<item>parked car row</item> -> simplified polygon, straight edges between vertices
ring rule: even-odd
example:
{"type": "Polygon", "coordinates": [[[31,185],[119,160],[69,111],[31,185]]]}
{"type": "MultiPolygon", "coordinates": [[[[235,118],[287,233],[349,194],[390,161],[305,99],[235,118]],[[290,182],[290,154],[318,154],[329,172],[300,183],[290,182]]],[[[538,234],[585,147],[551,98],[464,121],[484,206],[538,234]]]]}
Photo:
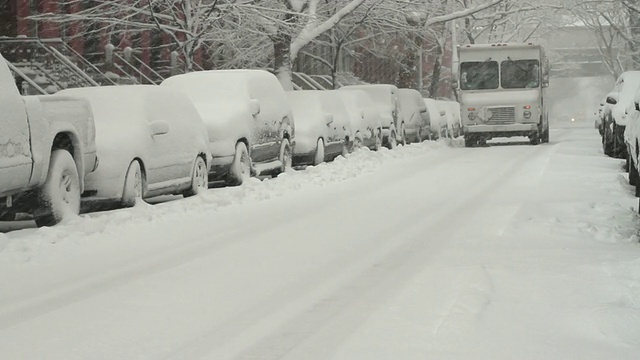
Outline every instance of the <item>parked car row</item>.
{"type": "Polygon", "coordinates": [[[619,76],[612,91],[608,93],[604,101],[600,104],[600,108],[597,114],[599,119],[595,120],[602,138],[603,152],[608,156],[625,159],[625,170],[629,172],[628,179],[629,183],[635,187],[636,196],[640,196],[640,177],[638,171],[640,167],[640,71],[627,71],[619,76]]]}
{"type": "Polygon", "coordinates": [[[62,220],[65,214],[132,206],[149,198],[164,195],[192,196],[211,186],[240,185],[252,176],[275,176],[287,169],[320,164],[364,146],[372,150],[443,137],[460,136],[460,108],[456,102],[426,99],[416,90],[381,84],[345,86],[337,90],[307,90],[285,91],[273,74],[263,70],[219,70],[194,72],[170,77],[158,85],[124,85],[65,89],[54,95],[25,97],[18,93],[11,73],[4,60],[0,57],[1,105],[3,113],[0,143],[0,220],[11,220],[19,213],[32,213],[38,225],[52,225],[62,220]]]}
{"type": "Polygon", "coordinates": [[[4,60],[0,57],[1,102],[3,131],[0,136],[0,220],[13,220],[18,213],[31,213],[39,225],[52,225],[62,220],[65,214],[132,206],[151,197],[172,194],[191,196],[211,186],[240,185],[252,176],[275,176],[290,168],[321,164],[363,146],[375,150],[459,133],[455,103],[425,99],[414,89],[399,89],[392,85],[369,85],[347,86],[337,90],[308,90],[284,91],[274,74],[261,70],[229,70],[201,71],[170,77],[159,85],[124,85],[65,89],[55,95],[23,97],[18,93],[11,73],[4,60]]]}

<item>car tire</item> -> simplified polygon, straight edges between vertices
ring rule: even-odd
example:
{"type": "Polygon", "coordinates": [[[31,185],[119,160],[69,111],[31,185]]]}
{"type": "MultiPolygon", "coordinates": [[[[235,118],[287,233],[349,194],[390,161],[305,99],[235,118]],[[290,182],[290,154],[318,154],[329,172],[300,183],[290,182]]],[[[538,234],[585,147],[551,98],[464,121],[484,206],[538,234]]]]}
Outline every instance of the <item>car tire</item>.
{"type": "Polygon", "coordinates": [[[363,147],[363,141],[360,136],[361,135],[357,134],[354,139],[353,144],[353,148],[352,146],[353,151],[357,149],[359,149],[363,147]]]}
{"type": "Polygon", "coordinates": [[[79,176],[75,162],[71,154],[65,150],[54,150],[51,154],[47,178],[44,184],[38,191],[38,206],[33,213],[37,226],[51,226],[56,224],[63,220],[63,218],[71,214],[75,215],[79,214],[81,197],[79,176]]]}
{"type": "Polygon", "coordinates": [[[208,171],[207,167],[206,162],[201,156],[197,156],[193,166],[190,186],[183,194],[184,197],[188,197],[196,195],[199,193],[208,189],[208,171]]]}
{"type": "Polygon", "coordinates": [[[315,153],[313,161],[313,165],[316,166],[324,162],[325,160],[325,147],[324,142],[322,138],[317,139],[317,144],[315,153]]]}
{"type": "Polygon", "coordinates": [[[236,149],[233,161],[231,165],[228,177],[227,183],[228,185],[237,186],[241,185],[247,181],[251,176],[251,160],[246,144],[241,141],[236,144],[236,149]]]}
{"type": "Polygon", "coordinates": [[[397,146],[397,142],[396,135],[395,131],[391,131],[388,138],[387,143],[387,148],[390,149],[395,149],[397,146]]]}
{"type": "Polygon", "coordinates": [[[640,177],[636,166],[633,162],[633,161],[630,154],[627,160],[629,168],[629,173],[628,177],[629,181],[629,184],[633,186],[637,186],[639,184],[638,181],[640,177]]]}
{"type": "Polygon", "coordinates": [[[374,150],[377,151],[382,147],[383,140],[382,131],[381,129],[378,129],[377,133],[375,136],[374,150]]]}
{"type": "Polygon", "coordinates": [[[281,163],[281,166],[278,173],[282,173],[292,169],[292,162],[293,152],[290,143],[289,139],[283,137],[282,141],[279,154],[279,159],[281,163]]]}
{"type": "Polygon", "coordinates": [[[408,144],[407,140],[406,131],[404,123],[401,126],[401,138],[400,143],[404,146],[406,146],[408,144]]]}
{"type": "Polygon", "coordinates": [[[130,164],[126,173],[121,203],[125,207],[132,207],[142,202],[144,197],[144,176],[142,172],[140,164],[138,161],[134,160],[130,164]]]}

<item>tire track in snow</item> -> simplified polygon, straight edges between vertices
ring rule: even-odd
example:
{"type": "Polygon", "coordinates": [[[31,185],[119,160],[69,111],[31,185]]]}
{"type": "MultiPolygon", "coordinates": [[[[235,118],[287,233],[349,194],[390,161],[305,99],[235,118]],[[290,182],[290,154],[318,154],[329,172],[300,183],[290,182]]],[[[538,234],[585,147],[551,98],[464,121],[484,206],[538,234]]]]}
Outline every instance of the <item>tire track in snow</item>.
{"type": "MultiPolygon", "coordinates": [[[[507,181],[514,172],[526,164],[525,160],[540,148],[526,148],[525,154],[513,159],[499,171],[487,168],[487,175],[480,177],[482,186],[476,186],[468,198],[455,200],[445,211],[424,221],[431,204],[424,204],[403,222],[395,223],[394,228],[407,228],[399,233],[392,229],[382,233],[388,240],[381,249],[360,251],[360,260],[349,268],[335,264],[340,271],[332,271],[326,275],[303,279],[282,293],[275,295],[239,318],[235,317],[204,335],[198,342],[186,345],[184,350],[173,354],[170,358],[214,358],[218,359],[237,358],[286,358],[297,359],[302,355],[306,358],[327,358],[330,352],[369,316],[374,309],[393,294],[420,269],[425,266],[425,261],[436,253],[459,230],[450,228],[448,219],[469,217],[482,208],[483,199],[490,197],[492,189],[507,181]],[[297,294],[301,286],[308,288],[310,283],[316,283],[314,293],[297,294]],[[424,241],[427,232],[437,239],[434,243],[424,241]],[[317,336],[322,337],[323,341],[310,341],[317,336]],[[293,308],[298,315],[290,316],[293,308]],[[255,339],[261,337],[260,341],[255,344],[255,339]]],[[[414,177],[401,182],[405,183],[417,181],[414,177]]]]}
{"type": "MultiPolygon", "coordinates": [[[[208,238],[192,242],[181,243],[176,247],[164,248],[157,252],[150,251],[143,254],[144,258],[136,257],[127,259],[125,263],[109,264],[99,271],[88,274],[80,273],[75,277],[53,283],[47,288],[40,288],[17,296],[5,295],[0,300],[0,329],[5,329],[90,298],[97,296],[110,290],[177,267],[219,252],[242,241],[252,241],[257,228],[263,229],[275,224],[271,231],[285,233],[290,222],[290,214],[267,213],[270,215],[260,218],[260,222],[248,227],[236,228],[221,234],[215,234],[215,242],[208,238]]],[[[428,168],[419,169],[420,173],[433,171],[439,167],[446,165],[450,160],[462,157],[464,153],[456,153],[435,151],[417,157],[431,159],[428,168]]],[[[310,211],[303,214],[305,218],[315,218],[316,214],[332,207],[330,202],[317,202],[323,207],[315,207],[310,211]]],[[[344,193],[341,198],[355,198],[362,195],[358,192],[341,189],[344,193]]],[[[388,182],[396,174],[384,174],[372,181],[384,183],[388,182]]],[[[203,228],[200,238],[210,235],[211,228],[203,228]]]]}

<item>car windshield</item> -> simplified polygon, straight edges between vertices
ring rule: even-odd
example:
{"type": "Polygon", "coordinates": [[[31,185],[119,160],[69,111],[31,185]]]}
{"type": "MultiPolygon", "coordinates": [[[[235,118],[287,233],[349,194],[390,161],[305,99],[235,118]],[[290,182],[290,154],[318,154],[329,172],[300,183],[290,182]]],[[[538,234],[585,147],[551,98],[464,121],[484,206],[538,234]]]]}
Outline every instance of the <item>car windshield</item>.
{"type": "Polygon", "coordinates": [[[499,81],[498,72],[498,63],[495,61],[490,61],[474,62],[465,62],[461,64],[461,88],[464,90],[475,90],[494,89],[498,88],[499,81]]]}
{"type": "Polygon", "coordinates": [[[539,86],[539,60],[509,60],[501,62],[501,86],[506,89],[521,88],[534,88],[539,86]]]}

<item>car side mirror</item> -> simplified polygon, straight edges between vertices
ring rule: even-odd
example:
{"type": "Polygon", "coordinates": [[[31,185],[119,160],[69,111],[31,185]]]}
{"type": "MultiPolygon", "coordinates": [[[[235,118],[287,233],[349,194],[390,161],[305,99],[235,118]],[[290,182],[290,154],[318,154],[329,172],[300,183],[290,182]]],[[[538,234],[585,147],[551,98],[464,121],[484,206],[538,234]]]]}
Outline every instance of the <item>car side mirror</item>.
{"type": "Polygon", "coordinates": [[[324,118],[326,125],[329,125],[333,123],[334,119],[332,114],[326,113],[324,116],[324,118]]]}
{"type": "Polygon", "coordinates": [[[261,110],[260,104],[258,100],[256,99],[252,99],[249,101],[249,105],[252,116],[255,116],[259,114],[261,110]]]}
{"type": "Polygon", "coordinates": [[[167,134],[169,131],[169,126],[166,122],[158,120],[154,121],[149,124],[152,136],[155,136],[167,134]]]}
{"type": "Polygon", "coordinates": [[[614,96],[607,96],[606,101],[608,104],[615,105],[617,104],[617,98],[616,100],[614,96]]]}

